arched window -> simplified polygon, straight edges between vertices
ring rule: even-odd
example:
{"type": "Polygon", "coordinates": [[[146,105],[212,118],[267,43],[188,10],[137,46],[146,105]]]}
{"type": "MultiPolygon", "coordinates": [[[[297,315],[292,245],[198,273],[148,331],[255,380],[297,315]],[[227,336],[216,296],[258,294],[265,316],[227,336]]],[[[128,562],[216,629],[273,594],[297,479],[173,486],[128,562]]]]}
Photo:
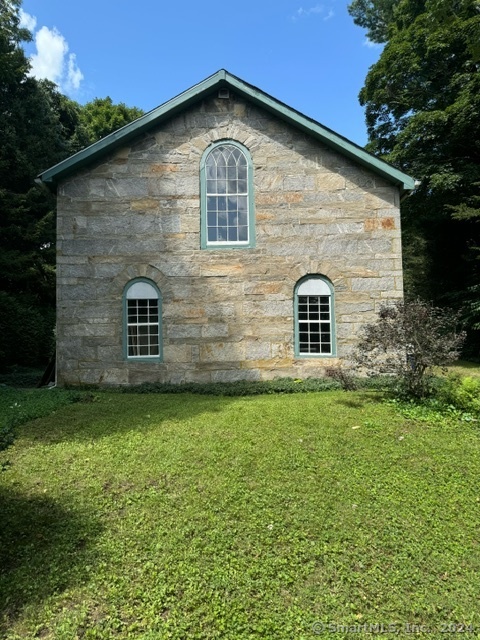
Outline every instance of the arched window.
{"type": "Polygon", "coordinates": [[[205,152],[201,162],[201,248],[230,248],[253,247],[255,243],[254,230],[253,183],[253,170],[250,154],[244,146],[235,141],[223,141],[212,144],[205,152]]]}
{"type": "Polygon", "coordinates": [[[124,293],[124,349],[127,359],[161,359],[162,355],[161,328],[161,295],[159,290],[153,282],[145,279],[136,279],[127,284],[124,293]]]}
{"type": "Polygon", "coordinates": [[[299,281],[295,288],[294,298],[295,346],[295,355],[302,356],[334,356],[336,352],[334,324],[334,292],[332,283],[326,278],[319,276],[309,276],[299,281]]]}

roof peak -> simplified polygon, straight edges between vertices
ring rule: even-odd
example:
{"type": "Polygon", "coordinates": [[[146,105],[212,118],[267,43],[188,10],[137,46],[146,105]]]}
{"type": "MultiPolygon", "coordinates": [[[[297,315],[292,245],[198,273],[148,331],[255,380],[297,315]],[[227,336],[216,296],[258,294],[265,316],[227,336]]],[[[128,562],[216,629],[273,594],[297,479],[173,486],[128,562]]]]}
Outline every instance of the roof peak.
{"type": "Polygon", "coordinates": [[[412,191],[415,186],[414,180],[406,174],[367,152],[363,148],[261,90],[222,68],[198,83],[118,130],[40,174],[38,180],[49,185],[53,185],[122,145],[126,144],[152,127],[156,126],[212,93],[218,86],[227,84],[230,88],[248,100],[279,118],[317,139],[333,149],[399,186],[403,192],[412,191]]]}

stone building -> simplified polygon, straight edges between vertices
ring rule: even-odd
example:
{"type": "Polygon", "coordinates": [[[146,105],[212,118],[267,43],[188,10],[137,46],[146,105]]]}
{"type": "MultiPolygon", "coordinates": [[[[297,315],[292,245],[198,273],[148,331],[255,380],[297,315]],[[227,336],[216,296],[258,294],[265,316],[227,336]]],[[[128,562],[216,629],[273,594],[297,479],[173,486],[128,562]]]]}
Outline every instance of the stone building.
{"type": "Polygon", "coordinates": [[[88,383],[126,385],[147,381],[198,382],[267,379],[282,376],[306,377],[321,376],[327,368],[347,360],[363,324],[373,320],[380,303],[403,296],[399,204],[414,186],[413,180],[339,135],[225,71],[220,71],[154,110],[38,176],[58,193],[57,304],[57,383],[88,383]]]}

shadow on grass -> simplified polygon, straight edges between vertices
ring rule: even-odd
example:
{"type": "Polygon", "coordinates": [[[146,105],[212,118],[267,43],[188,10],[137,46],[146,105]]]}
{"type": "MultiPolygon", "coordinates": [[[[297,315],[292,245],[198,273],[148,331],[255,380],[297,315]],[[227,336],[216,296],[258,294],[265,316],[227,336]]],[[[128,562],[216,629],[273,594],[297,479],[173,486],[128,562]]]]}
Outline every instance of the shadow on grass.
{"type": "Polygon", "coordinates": [[[370,404],[379,404],[385,401],[387,394],[381,391],[356,391],[353,395],[348,392],[338,398],[337,403],[352,409],[361,409],[370,404]]]}
{"type": "Polygon", "coordinates": [[[0,487],[0,638],[26,606],[40,602],[48,597],[84,580],[86,573],[86,556],[90,555],[92,542],[100,532],[102,528],[101,524],[90,516],[63,508],[51,498],[44,496],[28,496],[0,487]]]}
{"type": "Polygon", "coordinates": [[[67,406],[45,418],[23,425],[22,436],[28,440],[45,444],[54,444],[60,442],[77,442],[92,441],[115,435],[134,431],[141,432],[168,423],[187,423],[192,419],[203,414],[217,414],[223,411],[225,407],[237,398],[231,397],[184,394],[142,394],[112,393],[100,391],[83,396],[81,400],[73,405],[67,406]]]}

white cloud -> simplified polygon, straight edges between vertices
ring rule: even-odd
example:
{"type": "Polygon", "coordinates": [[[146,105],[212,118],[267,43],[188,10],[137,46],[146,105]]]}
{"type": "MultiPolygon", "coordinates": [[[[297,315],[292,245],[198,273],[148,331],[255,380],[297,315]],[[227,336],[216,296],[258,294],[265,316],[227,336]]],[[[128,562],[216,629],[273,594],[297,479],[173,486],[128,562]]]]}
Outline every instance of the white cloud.
{"type": "Polygon", "coordinates": [[[37,53],[33,54],[30,59],[32,67],[30,74],[39,79],[48,79],[60,85],[65,72],[65,59],[68,52],[68,45],[65,39],[55,28],[53,29],[44,26],[35,34],[35,42],[37,53]]]}
{"type": "MultiPolygon", "coordinates": [[[[325,5],[319,4],[315,5],[307,8],[303,7],[298,8],[295,13],[291,18],[295,22],[300,19],[308,17],[308,16],[318,14],[316,15],[324,14],[327,9],[325,5]]],[[[334,16],[334,12],[331,8],[323,18],[323,20],[328,20],[334,16]]]]}
{"type": "Polygon", "coordinates": [[[323,13],[325,9],[322,5],[318,4],[314,6],[306,9],[302,7],[298,8],[294,17],[299,18],[297,17],[307,16],[311,14],[316,14],[323,13]]]}
{"type": "Polygon", "coordinates": [[[20,7],[19,17],[20,15],[20,27],[25,28],[32,32],[35,30],[37,22],[36,18],[27,13],[22,9],[20,7]]]}
{"type": "Polygon", "coordinates": [[[83,74],[79,68],[76,63],[76,54],[71,53],[69,56],[68,62],[67,81],[67,86],[74,90],[78,90],[81,82],[84,78],[83,74]]]}
{"type": "MultiPolygon", "coordinates": [[[[36,51],[30,58],[31,66],[30,75],[40,79],[47,79],[57,84],[62,92],[71,93],[78,91],[84,76],[77,64],[76,54],[70,53],[68,44],[64,36],[55,28],[51,29],[43,25],[34,35],[36,51]]],[[[28,29],[34,31],[38,20],[22,11],[21,20],[28,29]]]]}

